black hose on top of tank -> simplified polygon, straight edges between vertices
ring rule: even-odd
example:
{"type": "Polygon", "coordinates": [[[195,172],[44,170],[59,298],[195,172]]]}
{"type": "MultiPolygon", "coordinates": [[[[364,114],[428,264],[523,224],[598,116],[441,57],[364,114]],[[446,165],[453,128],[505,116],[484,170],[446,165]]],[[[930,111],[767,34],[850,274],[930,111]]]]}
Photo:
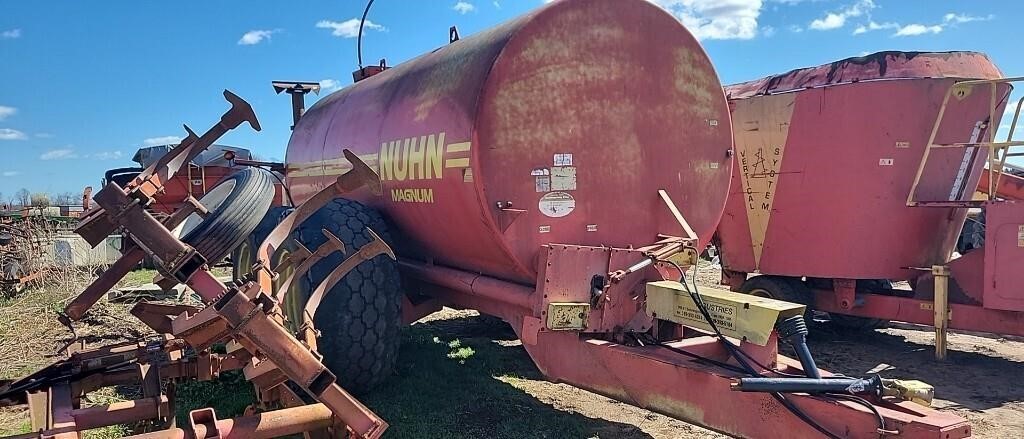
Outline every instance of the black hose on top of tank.
{"type": "Polygon", "coordinates": [[[360,70],[363,68],[361,48],[361,41],[363,33],[364,25],[368,12],[374,1],[375,0],[368,0],[367,4],[361,17],[357,37],[357,58],[358,66],[360,70]]]}

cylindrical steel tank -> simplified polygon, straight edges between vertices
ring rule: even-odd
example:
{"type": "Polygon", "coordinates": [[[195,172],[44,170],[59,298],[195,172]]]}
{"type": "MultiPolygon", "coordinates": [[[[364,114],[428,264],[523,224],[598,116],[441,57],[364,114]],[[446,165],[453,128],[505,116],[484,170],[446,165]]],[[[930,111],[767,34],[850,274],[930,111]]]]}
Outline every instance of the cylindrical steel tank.
{"type": "Polygon", "coordinates": [[[671,15],[643,0],[565,0],[552,3],[505,24],[455,42],[345,88],[315,103],[297,124],[287,150],[287,183],[299,203],[349,169],[341,149],[350,148],[381,173],[384,197],[359,197],[382,211],[414,245],[405,255],[524,284],[535,283],[538,250],[547,242],[599,246],[636,246],[654,243],[660,233],[682,236],[683,232],[657,194],[664,188],[704,243],[709,239],[723,211],[732,168],[732,134],[727,104],[718,77],[698,41],[671,15]]]}
{"type": "MultiPolygon", "coordinates": [[[[922,273],[910,267],[928,267],[948,261],[967,209],[950,206],[907,207],[907,199],[946,92],[958,78],[993,79],[1002,75],[985,55],[971,52],[881,52],[726,87],[734,123],[737,166],[727,207],[719,228],[723,265],[729,270],[777,275],[857,279],[910,279],[922,273]]],[[[988,156],[983,148],[933,148],[914,197],[918,201],[970,200],[988,156]]],[[[1000,123],[987,124],[993,95],[989,85],[977,85],[953,93],[934,141],[941,144],[980,141],[1000,123]]],[[[995,94],[997,113],[1001,115],[1010,88],[1003,83],[995,94]]]]}

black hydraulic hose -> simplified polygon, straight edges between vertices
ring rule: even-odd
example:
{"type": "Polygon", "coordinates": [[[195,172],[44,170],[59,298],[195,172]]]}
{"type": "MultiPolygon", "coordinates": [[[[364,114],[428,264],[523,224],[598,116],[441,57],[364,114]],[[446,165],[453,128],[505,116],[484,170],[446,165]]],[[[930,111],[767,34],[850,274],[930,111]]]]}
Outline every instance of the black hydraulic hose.
{"type": "Polygon", "coordinates": [[[776,324],[776,328],[780,337],[790,343],[794,348],[798,358],[806,375],[811,378],[820,379],[821,376],[806,342],[806,337],[809,332],[803,315],[795,315],[780,321],[776,324]]]}
{"type": "MultiPolygon", "coordinates": [[[[711,317],[706,305],[700,296],[695,278],[693,281],[693,291],[687,286],[685,275],[683,274],[680,281],[704,318],[712,329],[720,342],[737,362],[746,370],[748,375],[755,376],[761,375],[746,361],[738,348],[725,338],[711,317]]],[[[839,436],[834,434],[815,421],[798,407],[783,394],[778,392],[772,392],[771,395],[778,401],[789,411],[810,426],[830,439],[841,439],[839,436]]],[[[674,262],[668,261],[683,273],[685,273],[680,266],[674,262]]]]}
{"type": "Polygon", "coordinates": [[[365,8],[361,18],[358,32],[357,37],[357,60],[360,71],[363,67],[361,48],[361,41],[363,33],[364,23],[365,23],[368,12],[374,1],[375,0],[369,0],[365,8]]]}

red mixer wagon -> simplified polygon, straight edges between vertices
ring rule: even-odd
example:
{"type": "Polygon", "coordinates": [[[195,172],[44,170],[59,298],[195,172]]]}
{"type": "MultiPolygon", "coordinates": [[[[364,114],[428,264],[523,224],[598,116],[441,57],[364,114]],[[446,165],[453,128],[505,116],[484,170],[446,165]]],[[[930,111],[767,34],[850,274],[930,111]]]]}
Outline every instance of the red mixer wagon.
{"type": "Polygon", "coordinates": [[[1024,239],[1024,205],[1000,199],[977,201],[972,198],[986,167],[1000,170],[1016,141],[992,141],[1015,79],[1006,79],[984,54],[969,52],[881,52],[726,87],[732,112],[737,152],[729,199],[718,232],[725,282],[738,290],[799,302],[829,313],[839,324],[871,327],[893,320],[1004,334],[1024,335],[1024,239]],[[968,208],[983,208],[987,213],[984,247],[951,259],[968,208]],[[948,294],[948,318],[938,317],[948,294]],[[896,281],[908,281],[910,288],[893,288],[896,281]]]}

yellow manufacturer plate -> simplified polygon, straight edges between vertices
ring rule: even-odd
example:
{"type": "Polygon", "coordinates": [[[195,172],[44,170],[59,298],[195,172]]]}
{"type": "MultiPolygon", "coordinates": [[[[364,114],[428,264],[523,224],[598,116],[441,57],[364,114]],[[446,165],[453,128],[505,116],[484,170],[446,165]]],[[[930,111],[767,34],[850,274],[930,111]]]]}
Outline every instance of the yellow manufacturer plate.
{"type": "MultiPolygon", "coordinates": [[[[804,313],[805,306],[797,304],[739,293],[717,288],[701,287],[699,292],[708,312],[718,329],[726,336],[748,341],[762,346],[766,345],[776,322],[780,319],[804,313]]],[[[709,331],[711,327],[681,283],[673,281],[659,281],[647,283],[647,313],[659,319],[670,321],[694,328],[709,331]]]]}
{"type": "Polygon", "coordinates": [[[585,329],[589,315],[590,305],[586,303],[549,303],[547,315],[547,328],[550,330],[581,330],[585,329]]]}

